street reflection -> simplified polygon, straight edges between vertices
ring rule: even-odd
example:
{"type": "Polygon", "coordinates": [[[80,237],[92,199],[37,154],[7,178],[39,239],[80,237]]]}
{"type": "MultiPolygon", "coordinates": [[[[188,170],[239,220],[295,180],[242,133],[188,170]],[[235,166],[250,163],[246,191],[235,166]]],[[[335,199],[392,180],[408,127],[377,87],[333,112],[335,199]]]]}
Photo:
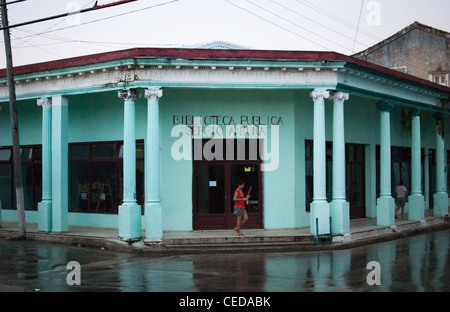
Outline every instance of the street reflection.
{"type": "Polygon", "coordinates": [[[376,292],[403,291],[450,291],[450,267],[449,259],[450,231],[444,231],[348,250],[326,252],[252,253],[209,254],[177,256],[158,258],[139,257],[135,255],[110,252],[104,250],[43,243],[0,240],[0,287],[13,286],[26,291],[122,291],[145,292],[247,292],[372,291],[376,292]],[[81,266],[81,286],[68,286],[65,280],[69,271],[66,266],[69,261],[78,261],[81,266]],[[367,284],[366,279],[370,271],[366,267],[370,261],[377,261],[380,265],[381,284],[372,286],[367,284]]]}

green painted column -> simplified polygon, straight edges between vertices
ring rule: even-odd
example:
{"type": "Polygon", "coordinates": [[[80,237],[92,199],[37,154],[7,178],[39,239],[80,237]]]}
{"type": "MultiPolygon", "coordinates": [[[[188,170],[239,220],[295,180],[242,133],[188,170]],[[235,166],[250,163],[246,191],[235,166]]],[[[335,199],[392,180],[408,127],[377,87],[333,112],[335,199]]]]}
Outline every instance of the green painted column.
{"type": "Polygon", "coordinates": [[[42,201],[38,203],[38,230],[48,232],[52,231],[52,143],[52,98],[42,98],[37,100],[37,105],[42,107],[42,201]]]}
{"type": "Polygon", "coordinates": [[[119,207],[119,223],[118,228],[119,234],[119,238],[125,241],[133,241],[140,240],[142,236],[141,225],[141,206],[137,204],[136,197],[136,145],[135,122],[135,99],[139,98],[140,92],[136,89],[130,89],[128,90],[122,90],[118,92],[118,96],[124,100],[124,142],[123,165],[123,203],[119,207]]]}
{"type": "Polygon", "coordinates": [[[332,201],[330,204],[330,214],[332,222],[332,229],[333,233],[341,234],[350,233],[350,219],[349,204],[346,200],[346,168],[345,145],[344,116],[344,101],[349,100],[349,94],[340,92],[333,92],[330,98],[333,100],[333,163],[332,172],[333,176],[332,183],[333,192],[332,201]]]}
{"type": "Polygon", "coordinates": [[[64,232],[68,231],[68,99],[63,96],[52,97],[52,126],[51,124],[52,136],[51,148],[52,150],[51,161],[52,167],[51,171],[52,191],[52,231],[57,232],[64,232]]]}
{"type": "Polygon", "coordinates": [[[330,208],[326,196],[326,152],[325,129],[325,104],[324,100],[329,97],[329,92],[322,89],[316,89],[310,94],[314,101],[314,131],[313,154],[313,202],[311,203],[310,222],[310,233],[316,235],[316,219],[318,219],[319,235],[325,234],[329,234],[329,226],[330,208]]]}
{"type": "Polygon", "coordinates": [[[159,100],[162,96],[162,90],[158,89],[145,89],[145,96],[148,100],[147,117],[147,134],[145,148],[145,225],[145,237],[147,241],[151,241],[160,242],[163,236],[162,223],[162,211],[160,195],[160,153],[159,110],[159,100]]]}
{"type": "Polygon", "coordinates": [[[377,200],[377,226],[395,226],[395,202],[391,192],[391,150],[390,127],[390,112],[395,106],[389,102],[379,102],[377,105],[380,111],[380,186],[380,196],[377,200]]]}
{"type": "Polygon", "coordinates": [[[372,218],[376,218],[377,214],[376,204],[377,198],[376,190],[377,188],[376,183],[377,185],[376,154],[376,144],[366,144],[365,149],[365,191],[366,201],[365,199],[366,207],[366,217],[372,218]]]}
{"type": "Polygon", "coordinates": [[[433,197],[434,201],[434,216],[444,216],[448,214],[448,195],[446,187],[446,178],[445,173],[446,169],[445,156],[444,131],[444,122],[446,115],[438,113],[434,115],[436,122],[436,190],[433,197]]]}
{"type": "Polygon", "coordinates": [[[409,208],[408,219],[410,220],[421,221],[425,219],[424,212],[425,205],[424,202],[424,196],[422,195],[421,178],[422,169],[421,166],[421,137],[420,114],[420,110],[417,109],[412,111],[412,126],[411,149],[411,187],[409,199],[409,208]]]}
{"type": "Polygon", "coordinates": [[[430,180],[429,161],[429,153],[430,153],[428,148],[424,148],[424,153],[425,155],[423,172],[424,188],[424,195],[423,193],[425,200],[425,210],[428,210],[430,205],[430,180]]]}

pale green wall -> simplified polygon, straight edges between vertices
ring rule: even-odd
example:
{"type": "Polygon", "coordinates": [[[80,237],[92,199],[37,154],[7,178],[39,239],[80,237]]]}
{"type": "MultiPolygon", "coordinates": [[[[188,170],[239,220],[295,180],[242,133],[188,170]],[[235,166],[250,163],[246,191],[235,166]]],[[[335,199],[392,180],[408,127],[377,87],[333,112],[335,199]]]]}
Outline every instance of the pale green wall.
{"type": "MultiPolygon", "coordinates": [[[[69,142],[109,141],[119,140],[123,140],[124,105],[123,100],[119,99],[116,92],[106,92],[97,94],[88,94],[69,97],[69,142]]],[[[147,102],[143,95],[143,91],[141,91],[142,97],[136,100],[136,139],[144,139],[146,132],[146,122],[147,102]]]]}
{"type": "MultiPolygon", "coordinates": [[[[41,144],[42,137],[41,139],[42,129],[42,108],[36,105],[37,101],[29,100],[25,101],[17,101],[17,112],[19,120],[19,127],[20,141],[21,145],[41,144]]],[[[12,146],[12,140],[10,124],[10,116],[9,103],[4,102],[0,103],[1,108],[0,113],[0,146],[12,146]]]]}
{"type": "Polygon", "coordinates": [[[170,89],[164,91],[164,95],[160,101],[160,108],[162,128],[161,134],[162,138],[161,154],[162,174],[161,197],[163,208],[164,230],[192,230],[192,162],[186,161],[174,161],[171,156],[171,146],[178,139],[170,136],[173,124],[173,115],[189,115],[198,116],[221,115],[233,116],[238,125],[240,115],[255,115],[263,117],[272,116],[279,116],[283,118],[283,125],[280,125],[280,157],[279,168],[275,172],[263,172],[264,194],[264,228],[287,228],[296,226],[295,209],[295,162],[294,105],[296,92],[292,91],[252,90],[244,90],[182,89],[176,90],[170,89]]]}

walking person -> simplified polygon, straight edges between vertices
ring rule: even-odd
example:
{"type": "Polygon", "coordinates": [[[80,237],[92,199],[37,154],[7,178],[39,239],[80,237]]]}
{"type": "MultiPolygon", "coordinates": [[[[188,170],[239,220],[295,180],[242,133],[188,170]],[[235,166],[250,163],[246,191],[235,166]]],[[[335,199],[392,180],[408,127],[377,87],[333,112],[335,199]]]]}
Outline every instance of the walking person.
{"type": "Polygon", "coordinates": [[[239,180],[238,182],[238,186],[234,193],[233,201],[235,202],[234,207],[234,214],[237,215],[236,227],[233,229],[237,232],[238,236],[245,236],[240,232],[242,225],[244,225],[248,220],[248,215],[246,209],[246,204],[248,204],[248,200],[250,197],[250,195],[245,196],[242,190],[243,190],[245,184],[243,180],[239,180]]]}
{"type": "Polygon", "coordinates": [[[406,201],[407,191],[406,187],[403,185],[403,181],[400,181],[398,186],[396,187],[395,194],[396,194],[395,201],[396,205],[395,216],[396,220],[398,218],[397,214],[400,209],[402,210],[401,215],[402,219],[404,215],[404,209],[406,201]]]}

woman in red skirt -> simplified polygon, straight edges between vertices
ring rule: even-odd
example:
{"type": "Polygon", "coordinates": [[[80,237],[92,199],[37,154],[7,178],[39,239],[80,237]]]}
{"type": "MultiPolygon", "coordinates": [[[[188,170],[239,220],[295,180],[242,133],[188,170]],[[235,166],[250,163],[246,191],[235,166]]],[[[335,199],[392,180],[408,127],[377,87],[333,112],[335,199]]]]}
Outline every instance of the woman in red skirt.
{"type": "Polygon", "coordinates": [[[250,195],[244,196],[243,189],[245,185],[243,180],[239,180],[238,183],[238,188],[235,190],[233,199],[235,203],[234,206],[234,214],[238,215],[237,216],[237,219],[236,226],[234,229],[237,233],[240,236],[244,236],[240,231],[241,227],[248,221],[248,215],[246,209],[246,204],[248,204],[248,200],[250,197],[250,195]]]}

